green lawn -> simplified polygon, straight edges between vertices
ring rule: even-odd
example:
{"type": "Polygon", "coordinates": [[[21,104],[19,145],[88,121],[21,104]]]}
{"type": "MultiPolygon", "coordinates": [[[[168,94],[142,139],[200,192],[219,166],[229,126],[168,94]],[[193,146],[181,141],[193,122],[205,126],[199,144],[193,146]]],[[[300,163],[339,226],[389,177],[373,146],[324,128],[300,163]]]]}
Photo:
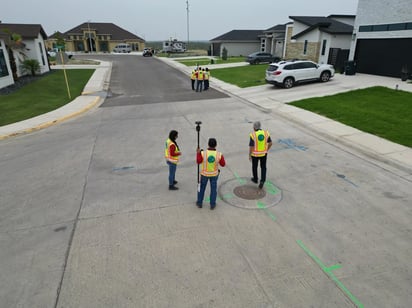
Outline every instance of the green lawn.
{"type": "Polygon", "coordinates": [[[265,79],[265,74],[268,64],[260,64],[256,65],[249,65],[231,68],[215,69],[211,72],[211,76],[218,79],[228,83],[234,84],[242,88],[266,84],[265,79]]]}
{"type": "Polygon", "coordinates": [[[290,104],[325,116],[358,129],[386,139],[412,148],[412,93],[403,91],[395,90],[383,87],[372,87],[366,89],[356,90],[330,96],[306,99],[294,102],[290,104]]]}
{"type": "Polygon", "coordinates": [[[8,95],[0,95],[0,126],[6,125],[30,118],[56,109],[66,104],[71,101],[76,97],[80,95],[88,81],[91,77],[94,71],[93,69],[83,69],[73,70],[66,70],[71,96],[71,100],[68,96],[63,70],[53,71],[44,76],[39,77],[33,82],[8,95]]]}
{"type": "Polygon", "coordinates": [[[207,58],[192,59],[182,60],[177,61],[187,66],[197,66],[195,65],[203,66],[213,64],[221,64],[230,63],[245,62],[245,57],[230,57],[226,60],[224,60],[220,58],[216,58],[216,60],[213,60],[213,63],[211,63],[211,59],[207,58]]]}

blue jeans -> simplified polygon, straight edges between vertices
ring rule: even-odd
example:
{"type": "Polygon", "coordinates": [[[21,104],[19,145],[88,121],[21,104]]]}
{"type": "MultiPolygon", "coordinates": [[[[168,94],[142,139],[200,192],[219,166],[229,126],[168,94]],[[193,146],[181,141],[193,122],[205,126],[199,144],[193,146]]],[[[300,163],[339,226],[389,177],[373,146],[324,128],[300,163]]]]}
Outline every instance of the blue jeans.
{"type": "Polygon", "coordinates": [[[168,161],[167,160],[167,164],[169,165],[169,176],[168,181],[169,179],[169,186],[173,186],[174,185],[176,169],[177,168],[177,164],[172,163],[168,161]]]}
{"type": "Polygon", "coordinates": [[[213,208],[216,204],[217,192],[217,184],[218,176],[208,177],[201,175],[200,184],[200,190],[198,193],[197,203],[198,205],[202,205],[205,191],[208,181],[210,181],[210,204],[213,208]]]}

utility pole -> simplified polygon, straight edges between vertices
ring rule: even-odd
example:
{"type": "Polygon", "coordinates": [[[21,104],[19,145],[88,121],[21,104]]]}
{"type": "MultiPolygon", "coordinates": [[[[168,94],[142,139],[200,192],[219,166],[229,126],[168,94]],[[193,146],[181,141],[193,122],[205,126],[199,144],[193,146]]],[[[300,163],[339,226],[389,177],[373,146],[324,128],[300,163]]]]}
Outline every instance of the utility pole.
{"type": "Polygon", "coordinates": [[[186,0],[187,8],[186,6],[187,14],[187,45],[186,49],[188,50],[189,46],[189,2],[190,1],[186,0]]]}

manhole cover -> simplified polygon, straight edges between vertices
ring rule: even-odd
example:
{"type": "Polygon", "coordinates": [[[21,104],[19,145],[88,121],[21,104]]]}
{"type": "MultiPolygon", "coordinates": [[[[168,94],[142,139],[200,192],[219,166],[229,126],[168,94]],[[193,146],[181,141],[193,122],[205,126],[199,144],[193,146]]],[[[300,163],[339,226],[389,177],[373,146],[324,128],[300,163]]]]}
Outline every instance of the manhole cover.
{"type": "Polygon", "coordinates": [[[257,184],[252,183],[249,178],[237,178],[231,179],[221,184],[219,188],[219,198],[226,203],[233,206],[246,209],[260,209],[274,206],[282,200],[282,190],[276,186],[273,181],[268,179],[262,189],[259,189],[257,184]]]}
{"type": "Polygon", "coordinates": [[[258,200],[264,198],[266,195],[266,191],[263,189],[259,189],[257,185],[251,186],[253,185],[241,185],[243,186],[238,186],[234,188],[233,193],[238,197],[249,200],[258,200]]]}

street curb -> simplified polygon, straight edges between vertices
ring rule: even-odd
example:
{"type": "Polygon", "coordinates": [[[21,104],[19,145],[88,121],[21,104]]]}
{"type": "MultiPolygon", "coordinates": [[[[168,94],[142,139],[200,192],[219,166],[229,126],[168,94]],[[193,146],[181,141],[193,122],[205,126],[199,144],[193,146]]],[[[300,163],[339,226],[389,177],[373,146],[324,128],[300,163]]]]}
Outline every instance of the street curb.
{"type": "Polygon", "coordinates": [[[97,105],[101,97],[97,96],[96,96],[93,101],[83,108],[77,111],[67,115],[54,120],[42,123],[33,127],[14,132],[10,134],[0,135],[0,140],[4,140],[13,137],[29,133],[49,127],[56,124],[61,123],[79,115],[86,112],[91,109],[97,105]]]}

